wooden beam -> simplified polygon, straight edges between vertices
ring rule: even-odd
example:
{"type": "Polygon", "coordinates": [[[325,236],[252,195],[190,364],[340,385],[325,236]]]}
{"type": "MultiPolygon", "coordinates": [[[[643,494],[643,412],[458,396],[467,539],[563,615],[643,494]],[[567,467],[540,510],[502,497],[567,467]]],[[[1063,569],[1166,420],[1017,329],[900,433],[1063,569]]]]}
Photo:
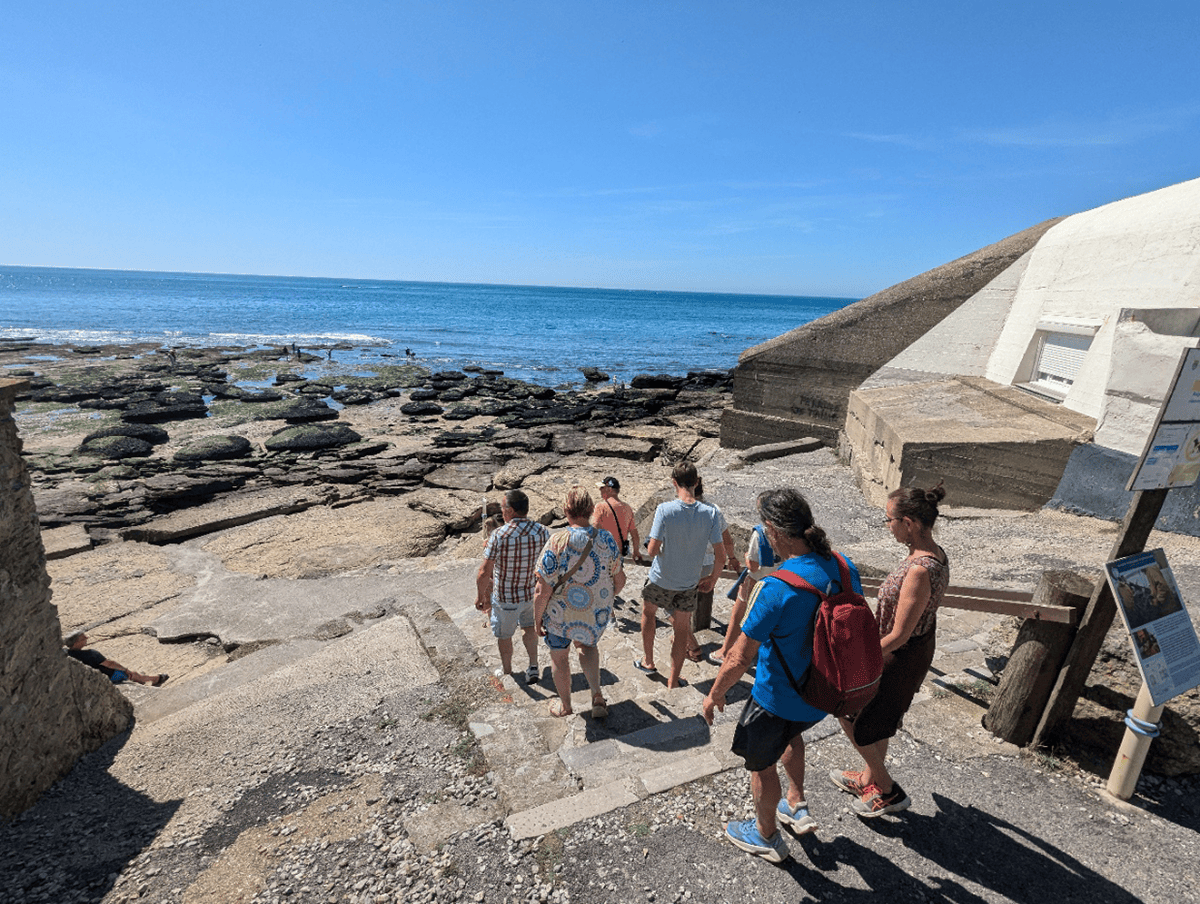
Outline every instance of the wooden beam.
{"type": "MultiPolygon", "coordinates": [[[[1028,592],[996,590],[951,585],[947,589],[940,607],[945,608],[987,612],[1060,624],[1072,625],[1077,623],[1080,615],[1076,609],[1065,606],[1035,602],[1033,594],[1028,592]]],[[[862,580],[865,595],[874,595],[883,581],[879,579],[869,578],[862,580]]]]}
{"type": "MultiPolygon", "coordinates": [[[[1115,603],[1106,575],[1101,574],[1096,586],[1032,740],[1034,746],[1048,745],[1071,716],[1116,613],[1115,603]]],[[[1165,500],[1168,489],[1136,491],[1118,534],[1108,560],[1112,561],[1143,551],[1165,500]]]]}

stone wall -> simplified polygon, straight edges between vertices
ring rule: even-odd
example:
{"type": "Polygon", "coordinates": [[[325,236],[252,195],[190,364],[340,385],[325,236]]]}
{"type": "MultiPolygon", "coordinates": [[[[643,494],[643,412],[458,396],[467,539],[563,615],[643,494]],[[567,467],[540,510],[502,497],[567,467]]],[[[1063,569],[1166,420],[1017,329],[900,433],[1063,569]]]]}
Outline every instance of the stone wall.
{"type": "Polygon", "coordinates": [[[734,403],[723,412],[720,441],[724,447],[742,448],[812,435],[834,445],[844,424],[850,392],[959,307],[1030,250],[1056,220],[1047,221],[959,259],[918,276],[744,352],[734,373],[734,403]]]}
{"type": "Polygon", "coordinates": [[[95,749],[130,725],[133,707],[103,674],[64,656],[61,629],[56,608],[51,603],[51,591],[29,477],[21,457],[21,445],[12,415],[15,393],[28,385],[22,380],[0,379],[0,640],[0,819],[11,819],[32,804],[51,785],[69,771],[80,756],[95,749]]]}

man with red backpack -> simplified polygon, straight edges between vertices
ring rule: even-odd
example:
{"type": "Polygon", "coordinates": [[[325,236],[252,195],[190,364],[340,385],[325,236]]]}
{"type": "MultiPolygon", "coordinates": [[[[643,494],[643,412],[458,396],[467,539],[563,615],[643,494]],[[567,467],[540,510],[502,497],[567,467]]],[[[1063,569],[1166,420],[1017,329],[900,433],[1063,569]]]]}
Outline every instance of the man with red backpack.
{"type": "Polygon", "coordinates": [[[725,660],[703,705],[704,718],[712,725],[715,710],[724,710],[726,692],[757,662],[755,682],[736,729],[732,749],[743,758],[750,777],[757,818],[728,824],[725,835],[739,848],[779,863],[790,855],[777,823],[781,822],[798,835],[816,831],[817,824],[808,811],[804,793],[805,753],[802,732],[823,720],[827,713],[815,707],[799,693],[813,660],[814,623],[825,596],[836,602],[844,589],[861,598],[861,584],[855,566],[832,550],[825,532],[815,524],[808,502],[794,488],[765,491],[758,499],[759,514],[771,546],[783,562],[779,567],[788,577],[768,577],[757,584],[749,602],[740,637],[725,660]],[[790,784],[785,798],[775,764],[782,763],[790,784]],[[794,578],[820,592],[795,587],[794,578]],[[844,575],[852,586],[842,587],[844,575]]]}

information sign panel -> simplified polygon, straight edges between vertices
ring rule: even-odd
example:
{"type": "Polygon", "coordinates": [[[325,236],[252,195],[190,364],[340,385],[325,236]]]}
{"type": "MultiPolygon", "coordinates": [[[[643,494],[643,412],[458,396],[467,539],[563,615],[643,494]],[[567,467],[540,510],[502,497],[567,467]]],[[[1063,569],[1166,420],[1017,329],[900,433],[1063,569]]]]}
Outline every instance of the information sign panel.
{"type": "Polygon", "coordinates": [[[1159,706],[1176,696],[1200,685],[1200,642],[1163,551],[1159,548],[1106,563],[1107,578],[1129,633],[1142,675],[1155,706],[1159,706]]]}
{"type": "Polygon", "coordinates": [[[1192,486],[1200,475],[1200,347],[1184,350],[1166,400],[1160,411],[1142,456],[1127,486],[1132,491],[1185,488],[1192,486]]]}

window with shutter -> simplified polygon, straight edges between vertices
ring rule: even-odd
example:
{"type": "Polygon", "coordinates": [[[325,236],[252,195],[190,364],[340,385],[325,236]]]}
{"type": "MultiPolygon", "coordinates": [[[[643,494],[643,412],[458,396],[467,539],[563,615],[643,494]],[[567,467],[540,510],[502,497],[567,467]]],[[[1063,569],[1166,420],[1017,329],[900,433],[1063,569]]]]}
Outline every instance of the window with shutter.
{"type": "Polygon", "coordinates": [[[1074,333],[1054,332],[1043,332],[1041,338],[1037,361],[1034,367],[1031,384],[1036,387],[1049,390],[1057,394],[1065,394],[1071,387],[1084,361],[1093,336],[1074,333]]]}

